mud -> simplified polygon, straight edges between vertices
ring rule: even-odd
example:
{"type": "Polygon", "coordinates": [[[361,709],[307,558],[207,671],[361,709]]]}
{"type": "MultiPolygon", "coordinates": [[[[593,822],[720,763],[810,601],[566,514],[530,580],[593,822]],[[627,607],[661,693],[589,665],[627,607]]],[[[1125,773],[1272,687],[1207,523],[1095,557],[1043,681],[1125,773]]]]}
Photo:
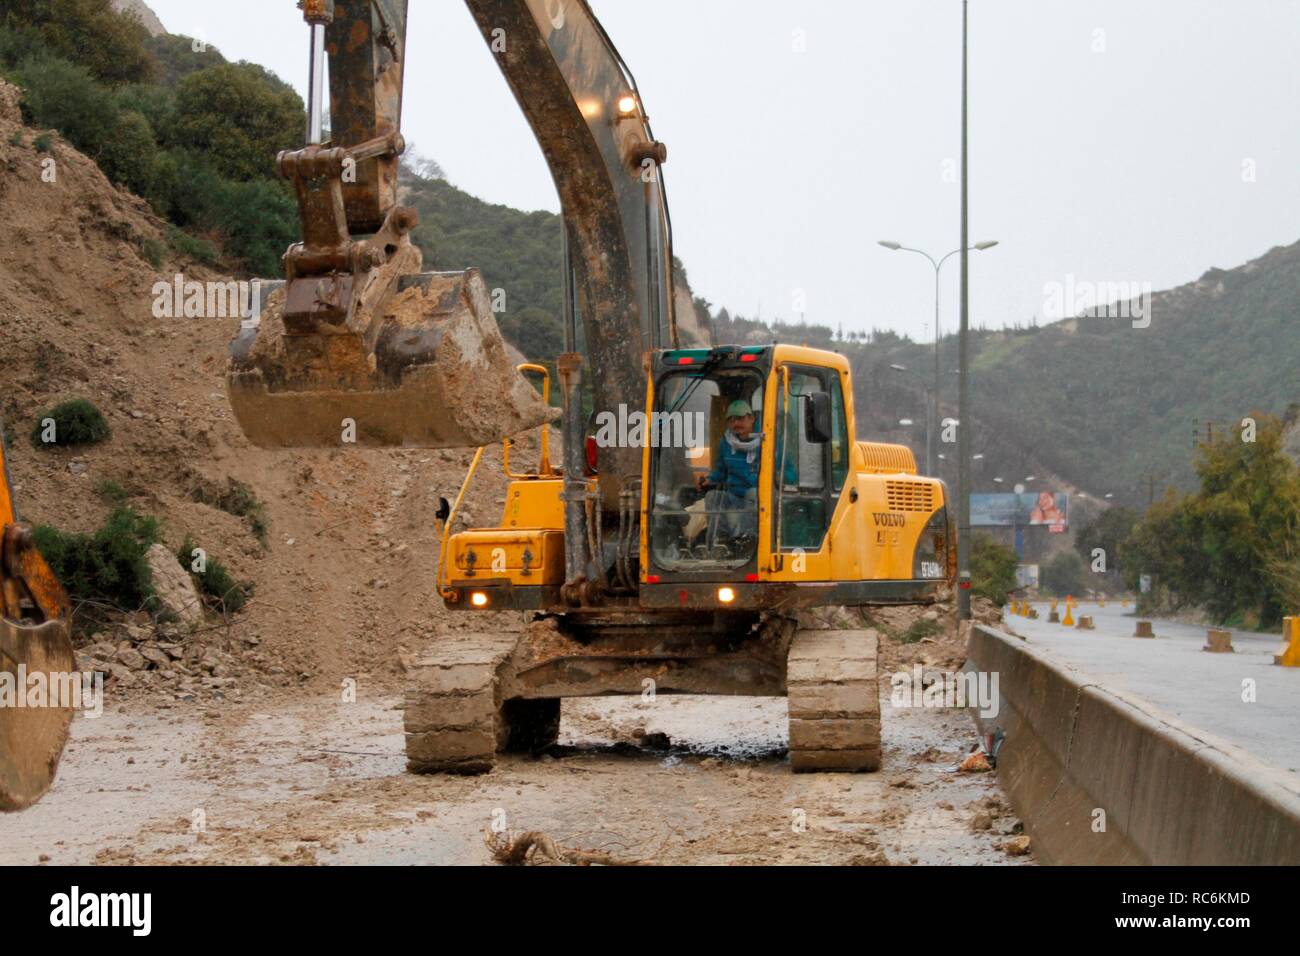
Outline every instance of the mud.
{"type": "Polygon", "coordinates": [[[541,830],[563,845],[662,864],[1006,864],[1032,861],[1008,856],[1002,846],[1020,831],[991,774],[958,774],[954,766],[975,741],[968,718],[952,711],[892,709],[883,701],[885,766],[879,774],[791,774],[785,751],[785,703],[783,699],[694,697],[618,698],[566,702],[559,746],[539,756],[509,756],[490,774],[479,777],[412,776],[405,773],[398,696],[367,697],[363,685],[354,704],[334,696],[220,707],[120,705],[96,720],[78,718],[56,787],[39,806],[0,819],[0,864],[65,863],[202,864],[489,864],[488,833],[541,830]]]}

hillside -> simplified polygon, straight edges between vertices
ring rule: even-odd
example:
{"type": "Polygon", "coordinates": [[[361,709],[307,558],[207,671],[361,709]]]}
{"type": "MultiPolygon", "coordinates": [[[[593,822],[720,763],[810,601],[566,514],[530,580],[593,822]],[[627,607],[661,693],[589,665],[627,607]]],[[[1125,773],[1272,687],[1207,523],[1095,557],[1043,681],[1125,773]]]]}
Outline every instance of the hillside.
{"type": "MultiPolygon", "coordinates": [[[[193,640],[224,656],[226,669],[248,675],[226,694],[317,681],[336,687],[341,676],[378,681],[401,672],[401,658],[430,636],[465,625],[444,611],[433,590],[430,569],[436,566],[436,498],[458,490],[470,452],[278,453],[249,447],[234,421],[224,393],[225,356],[239,319],[175,319],[154,317],[152,285],[161,277],[224,278],[169,251],[157,267],[150,263],[166,229],[144,201],[111,184],[93,162],[54,135],[43,153],[34,144],[45,132],[21,125],[17,90],[0,81],[0,214],[16,240],[0,250],[0,367],[6,369],[3,402],[16,500],[25,520],[80,532],[98,528],[113,506],[104,483],[120,485],[131,508],[162,520],[164,542],[174,551],[187,536],[257,587],[252,602],[226,626],[213,626],[193,640]],[[40,412],[63,399],[90,398],[113,428],[111,441],[83,448],[36,450],[26,437],[40,412]],[[265,509],[269,532],[263,545],[245,520],[196,498],[196,493],[233,480],[243,482],[265,509]],[[53,158],[58,180],[42,182],[43,162],[53,158]]],[[[487,519],[505,495],[499,450],[490,450],[468,499],[470,514],[487,519]]],[[[166,686],[156,670],[137,672],[134,682],[176,692],[209,691],[220,678],[195,675],[166,686]]],[[[517,452],[518,461],[536,458],[536,438],[526,435],[517,452]]],[[[126,632],[105,627],[108,640],[124,639],[126,632]]]]}
{"type": "MultiPolygon", "coordinates": [[[[563,348],[563,299],[560,216],[544,211],[524,212],[502,205],[485,202],[453,186],[436,174],[420,174],[408,163],[403,168],[401,202],[417,209],[421,220],[412,238],[424,254],[426,268],[451,271],[476,266],[482,270],[489,287],[505,289],[505,311],[498,318],[502,332],[518,349],[535,361],[552,360],[563,348]]],[[[685,346],[710,342],[708,316],[697,310],[685,271],[678,262],[675,278],[679,335],[685,346]]],[[[425,161],[415,165],[437,167],[425,161]]]]}

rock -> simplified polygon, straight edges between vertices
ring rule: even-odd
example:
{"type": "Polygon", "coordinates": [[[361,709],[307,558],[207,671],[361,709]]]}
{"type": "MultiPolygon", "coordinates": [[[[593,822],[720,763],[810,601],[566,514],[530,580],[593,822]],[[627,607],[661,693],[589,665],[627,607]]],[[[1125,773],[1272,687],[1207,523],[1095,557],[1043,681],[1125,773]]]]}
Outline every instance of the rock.
{"type": "Polygon", "coordinates": [[[984,812],[980,812],[975,814],[971,821],[970,826],[972,830],[979,831],[986,831],[992,829],[993,819],[990,813],[984,812]]]}
{"type": "Polygon", "coordinates": [[[20,105],[22,98],[22,89],[6,81],[0,80],[0,120],[17,125],[21,125],[23,121],[20,105]]]}
{"type": "Polygon", "coordinates": [[[146,660],[158,668],[165,668],[170,666],[171,662],[171,658],[167,652],[156,646],[150,645],[146,645],[139,648],[139,654],[146,660]]]}
{"type": "Polygon", "coordinates": [[[68,465],[68,471],[75,476],[85,475],[89,467],[83,459],[78,458],[71,461],[68,465]]]}
{"type": "Polygon", "coordinates": [[[85,649],[85,653],[89,656],[104,661],[112,661],[117,653],[116,647],[111,643],[105,640],[96,640],[85,649]]]}
{"type": "Polygon", "coordinates": [[[156,596],[164,611],[175,617],[186,626],[194,627],[203,623],[203,607],[192,577],[180,564],[174,555],[162,544],[154,544],[147,552],[146,559],[151,575],[156,596]]]}
{"type": "Polygon", "coordinates": [[[134,676],[130,669],[119,663],[114,662],[106,665],[108,672],[112,678],[124,685],[129,685],[134,683],[134,676]]]}
{"type": "Polygon", "coordinates": [[[147,659],[138,651],[132,648],[127,648],[118,651],[116,655],[115,662],[120,665],[133,671],[141,670],[145,669],[148,665],[147,659]]]}
{"type": "Polygon", "coordinates": [[[1031,837],[1023,835],[1014,838],[1006,843],[1003,848],[1006,853],[1011,856],[1022,856],[1026,855],[1030,852],[1031,844],[1031,837]]]}

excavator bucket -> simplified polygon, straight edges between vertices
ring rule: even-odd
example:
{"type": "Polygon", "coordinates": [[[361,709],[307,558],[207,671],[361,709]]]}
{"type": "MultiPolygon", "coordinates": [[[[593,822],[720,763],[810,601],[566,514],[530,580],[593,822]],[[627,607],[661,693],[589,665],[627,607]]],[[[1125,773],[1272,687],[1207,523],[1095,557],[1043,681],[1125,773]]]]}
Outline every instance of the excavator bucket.
{"type": "Polygon", "coordinates": [[[77,672],[70,632],[70,604],[65,591],[35,545],[31,531],[19,522],[7,467],[7,455],[0,426],[0,811],[20,810],[37,801],[51,786],[68,735],[74,703],[80,700],[81,677],[77,672]]]}
{"type": "Polygon", "coordinates": [[[67,620],[56,620],[37,625],[20,624],[0,617],[0,695],[9,695],[0,708],[0,811],[19,811],[38,801],[51,787],[69,732],[73,711],[71,681],[79,681],[67,620]]]}
{"type": "MultiPolygon", "coordinates": [[[[336,447],[347,444],[375,447],[477,447],[557,419],[559,411],[550,407],[518,371],[493,316],[489,294],[479,271],[403,275],[394,292],[383,301],[372,329],[358,335],[343,324],[318,323],[296,329],[291,317],[311,310],[312,303],[293,302],[295,285],[278,282],[260,283],[262,301],[232,344],[228,389],[235,416],[247,437],[259,447],[336,447]]],[[[303,285],[303,291],[328,300],[335,284],[350,282],[351,275],[303,285]]]]}

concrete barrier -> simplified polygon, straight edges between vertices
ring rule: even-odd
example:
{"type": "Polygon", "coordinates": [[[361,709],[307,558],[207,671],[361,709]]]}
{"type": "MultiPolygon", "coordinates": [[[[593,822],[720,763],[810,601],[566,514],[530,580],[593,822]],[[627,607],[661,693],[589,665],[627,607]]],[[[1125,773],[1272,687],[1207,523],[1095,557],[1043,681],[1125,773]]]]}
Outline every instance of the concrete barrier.
{"type": "Polygon", "coordinates": [[[972,710],[981,734],[1001,729],[1006,736],[997,761],[997,776],[1031,837],[1037,858],[1047,863],[1080,865],[1145,864],[1177,865],[1300,864],[1300,784],[1295,775],[1272,769],[1244,751],[1185,724],[1147,704],[1093,682],[1024,641],[988,627],[978,625],[971,630],[966,669],[999,674],[999,712],[989,719],[972,710]]]}

